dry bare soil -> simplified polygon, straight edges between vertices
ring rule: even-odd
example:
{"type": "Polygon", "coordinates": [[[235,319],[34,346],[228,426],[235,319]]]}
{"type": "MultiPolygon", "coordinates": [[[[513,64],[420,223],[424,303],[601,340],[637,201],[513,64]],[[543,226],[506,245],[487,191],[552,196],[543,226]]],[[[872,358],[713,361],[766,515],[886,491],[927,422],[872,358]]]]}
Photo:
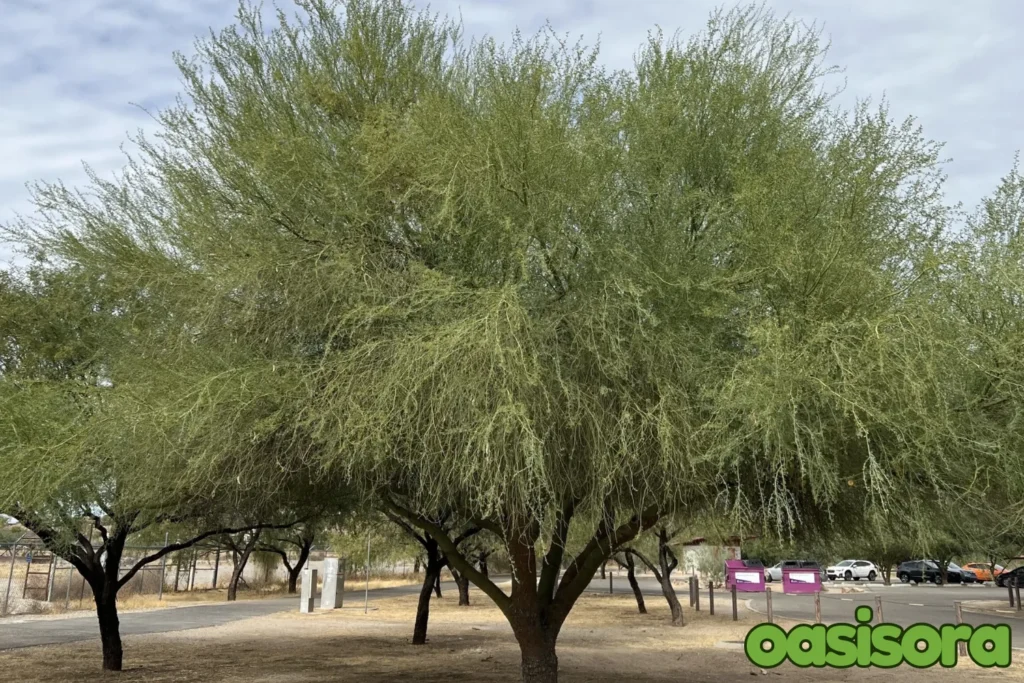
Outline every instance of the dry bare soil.
{"type": "MultiPolygon", "coordinates": [[[[500,613],[477,592],[472,593],[473,607],[457,607],[454,590],[432,604],[429,642],[424,646],[410,645],[415,596],[372,600],[370,613],[364,615],[361,603],[328,613],[301,615],[296,612],[251,619],[205,629],[125,638],[125,671],[119,675],[100,672],[99,641],[19,650],[0,654],[3,681],[128,681],[240,683],[246,681],[273,683],[363,681],[439,683],[472,682],[479,683],[518,682],[519,650],[500,613]]],[[[989,680],[1024,681],[1024,666],[1018,664],[1006,670],[982,670],[964,660],[957,669],[837,670],[801,670],[787,665],[765,673],[750,664],[741,651],[716,648],[718,641],[740,641],[761,616],[741,611],[739,622],[733,622],[727,603],[721,601],[715,617],[687,610],[685,628],[667,625],[668,612],[662,600],[649,599],[648,615],[638,615],[631,596],[585,595],[575,608],[558,640],[562,683],[643,681],[710,682],[745,680],[816,681],[877,681],[884,675],[886,683],[989,680]]]]}

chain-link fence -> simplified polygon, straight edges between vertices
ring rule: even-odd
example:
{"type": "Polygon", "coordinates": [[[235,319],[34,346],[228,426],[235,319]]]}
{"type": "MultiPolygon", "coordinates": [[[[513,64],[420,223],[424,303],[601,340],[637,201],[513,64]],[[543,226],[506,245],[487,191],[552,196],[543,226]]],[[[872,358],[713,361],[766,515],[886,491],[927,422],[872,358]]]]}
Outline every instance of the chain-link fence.
{"type": "MultiPolygon", "coordinates": [[[[0,544],[0,615],[55,613],[78,610],[93,610],[92,593],[86,581],[71,564],[53,554],[37,539],[0,544]]],[[[197,594],[227,587],[233,573],[235,559],[230,551],[210,545],[200,545],[172,553],[142,568],[119,592],[119,603],[126,608],[155,606],[168,599],[184,598],[180,594],[197,594]]],[[[239,589],[250,592],[281,593],[288,582],[288,572],[276,553],[254,552],[241,574],[239,589]]],[[[373,563],[370,571],[373,578],[400,578],[412,575],[417,569],[413,560],[383,564],[373,563]]],[[[162,546],[128,546],[124,550],[120,565],[121,575],[127,573],[140,559],[159,550],[162,546]]],[[[328,550],[313,549],[306,563],[318,570],[328,550]]],[[[364,563],[347,562],[351,579],[362,579],[365,571],[364,563]]]]}

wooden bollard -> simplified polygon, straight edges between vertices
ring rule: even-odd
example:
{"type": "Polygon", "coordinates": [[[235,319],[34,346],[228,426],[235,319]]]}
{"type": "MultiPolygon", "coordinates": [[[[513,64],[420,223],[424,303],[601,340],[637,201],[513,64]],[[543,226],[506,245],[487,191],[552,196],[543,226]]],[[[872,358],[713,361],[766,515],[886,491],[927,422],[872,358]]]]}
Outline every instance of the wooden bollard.
{"type": "Polygon", "coordinates": [[[614,593],[613,582],[613,575],[610,571],[608,574],[609,586],[609,594],[613,594],[614,593]]]}
{"type": "Polygon", "coordinates": [[[767,613],[768,623],[774,623],[773,620],[772,595],[771,587],[766,587],[766,595],[767,613]]]}
{"type": "Polygon", "coordinates": [[[694,607],[695,611],[700,612],[699,595],[699,580],[695,577],[693,578],[694,594],[694,607]]]}
{"type": "Polygon", "coordinates": [[[732,616],[734,621],[738,621],[738,610],[737,589],[734,583],[731,587],[732,616]]]}
{"type": "Polygon", "coordinates": [[[880,624],[884,622],[882,604],[882,599],[880,595],[875,595],[875,616],[876,618],[875,623],[880,624]]]}
{"type": "Polygon", "coordinates": [[[820,592],[815,592],[815,623],[821,623],[821,609],[820,592]]]}
{"type": "Polygon", "coordinates": [[[712,617],[714,614],[714,585],[713,581],[709,581],[709,613],[712,617]]]}
{"type": "Polygon", "coordinates": [[[689,605],[691,608],[694,604],[693,578],[691,575],[688,579],[688,593],[689,605]]]}
{"type": "MultiPolygon", "coordinates": [[[[961,602],[955,601],[954,603],[956,619],[956,624],[959,625],[963,624],[961,602]]],[[[967,646],[964,641],[959,641],[958,645],[959,657],[965,657],[968,655],[967,646]]]]}
{"type": "Polygon", "coordinates": [[[1020,594],[1020,581],[1018,577],[1014,577],[1014,592],[1016,604],[1017,612],[1022,610],[1020,594]]]}
{"type": "Polygon", "coordinates": [[[1008,592],[1009,606],[1014,608],[1015,604],[1013,588],[1010,582],[1005,583],[1008,592]]]}

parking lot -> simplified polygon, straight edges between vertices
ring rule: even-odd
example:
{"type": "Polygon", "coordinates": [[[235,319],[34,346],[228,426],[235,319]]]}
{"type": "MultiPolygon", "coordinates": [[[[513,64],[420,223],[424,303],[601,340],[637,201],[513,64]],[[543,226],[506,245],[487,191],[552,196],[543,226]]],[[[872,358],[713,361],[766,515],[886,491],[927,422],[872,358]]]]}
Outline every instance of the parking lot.
{"type": "MultiPolygon", "coordinates": [[[[862,581],[849,581],[825,582],[820,598],[822,623],[854,623],[854,610],[860,605],[876,606],[876,599],[881,598],[883,621],[906,626],[921,622],[936,625],[955,623],[956,616],[954,602],[962,602],[963,622],[974,625],[991,624],[1009,624],[1012,630],[1014,647],[1024,649],[1024,614],[1009,606],[1007,590],[986,584],[936,586],[931,584],[918,585],[897,583],[887,587],[880,581],[872,582],[862,581]],[[844,588],[857,591],[843,592],[844,588]]],[[[771,587],[773,613],[776,618],[810,621],[815,619],[814,595],[785,595],[780,584],[771,587]]],[[[763,613],[767,612],[766,595],[761,593],[744,594],[751,609],[763,613]]]]}

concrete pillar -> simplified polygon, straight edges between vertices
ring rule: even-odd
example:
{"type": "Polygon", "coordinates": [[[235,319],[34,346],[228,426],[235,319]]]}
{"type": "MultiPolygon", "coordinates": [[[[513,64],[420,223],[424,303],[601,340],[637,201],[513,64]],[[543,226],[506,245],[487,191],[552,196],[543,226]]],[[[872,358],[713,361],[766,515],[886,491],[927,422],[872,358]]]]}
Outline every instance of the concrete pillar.
{"type": "Polygon", "coordinates": [[[336,558],[325,558],[323,561],[323,568],[324,576],[320,608],[327,610],[332,610],[337,608],[337,589],[339,570],[339,560],[336,558]]]}
{"type": "Polygon", "coordinates": [[[314,612],[314,603],[316,592],[316,586],[318,577],[317,570],[311,568],[306,570],[301,590],[300,612],[306,614],[310,614],[314,612]]]}

